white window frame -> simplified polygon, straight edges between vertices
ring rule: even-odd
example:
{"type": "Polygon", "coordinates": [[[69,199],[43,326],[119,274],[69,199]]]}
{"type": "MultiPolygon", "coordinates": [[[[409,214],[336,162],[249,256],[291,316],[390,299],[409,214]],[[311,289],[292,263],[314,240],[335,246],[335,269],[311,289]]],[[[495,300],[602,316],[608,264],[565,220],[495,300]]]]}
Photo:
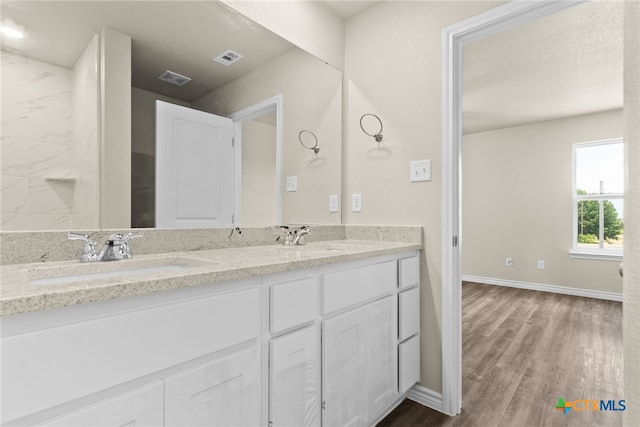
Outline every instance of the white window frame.
{"type": "Polygon", "coordinates": [[[574,143],[572,147],[572,182],[573,204],[573,240],[572,249],[570,253],[571,258],[588,259],[615,260],[622,260],[623,256],[623,252],[622,248],[608,248],[603,245],[604,226],[603,203],[600,203],[600,244],[598,248],[588,249],[582,247],[578,247],[578,204],[580,201],[591,200],[604,202],[606,200],[624,200],[624,193],[607,193],[583,195],[579,196],[577,193],[576,172],[577,173],[576,155],[578,149],[586,147],[619,144],[623,144],[623,138],[616,138],[612,139],[578,143],[574,143]]]}

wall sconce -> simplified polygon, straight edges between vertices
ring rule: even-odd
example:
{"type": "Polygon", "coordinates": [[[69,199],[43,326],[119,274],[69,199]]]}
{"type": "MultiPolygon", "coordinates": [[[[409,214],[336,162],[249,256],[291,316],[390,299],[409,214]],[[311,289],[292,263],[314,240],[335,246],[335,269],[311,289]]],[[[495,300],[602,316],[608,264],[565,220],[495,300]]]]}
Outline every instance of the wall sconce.
{"type": "Polygon", "coordinates": [[[362,116],[360,120],[360,126],[363,131],[365,134],[374,138],[376,142],[381,142],[383,138],[382,131],[383,129],[383,125],[381,120],[377,115],[369,113],[367,113],[362,116]],[[363,121],[365,117],[370,116],[371,116],[375,118],[379,123],[380,127],[379,131],[375,133],[371,133],[366,130],[365,129],[363,125],[363,121]]]}
{"type": "Polygon", "coordinates": [[[302,130],[299,134],[299,140],[302,146],[310,150],[313,150],[315,154],[319,153],[320,149],[318,145],[318,141],[316,136],[313,132],[306,130],[302,130]],[[306,133],[310,134],[313,139],[309,138],[306,139],[310,143],[305,144],[303,141],[303,134],[306,133]]]}

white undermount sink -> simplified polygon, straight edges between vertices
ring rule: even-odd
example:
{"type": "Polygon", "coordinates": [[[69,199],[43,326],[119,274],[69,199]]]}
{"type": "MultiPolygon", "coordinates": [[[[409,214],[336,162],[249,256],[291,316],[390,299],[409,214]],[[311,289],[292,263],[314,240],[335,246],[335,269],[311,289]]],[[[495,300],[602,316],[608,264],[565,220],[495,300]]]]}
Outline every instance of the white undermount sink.
{"type": "Polygon", "coordinates": [[[187,257],[171,257],[162,259],[136,259],[101,262],[92,262],[41,267],[37,267],[24,270],[30,284],[41,285],[63,284],[109,278],[118,278],[125,279],[131,277],[150,274],[162,273],[183,272],[192,268],[216,263],[187,257]]]}

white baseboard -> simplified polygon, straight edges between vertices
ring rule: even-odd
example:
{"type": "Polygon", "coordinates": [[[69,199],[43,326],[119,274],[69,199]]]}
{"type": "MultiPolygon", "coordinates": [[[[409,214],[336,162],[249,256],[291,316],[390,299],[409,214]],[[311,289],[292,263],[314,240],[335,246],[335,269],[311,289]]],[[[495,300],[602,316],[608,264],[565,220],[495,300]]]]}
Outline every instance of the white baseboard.
{"type": "Polygon", "coordinates": [[[619,293],[589,290],[551,285],[534,283],[482,277],[467,275],[462,275],[462,280],[471,282],[524,289],[569,295],[592,298],[606,300],[621,302],[623,301],[623,295],[619,293]]]}
{"type": "Polygon", "coordinates": [[[431,409],[444,413],[443,408],[443,401],[442,394],[433,391],[425,387],[418,385],[414,385],[407,393],[407,398],[431,409]]]}

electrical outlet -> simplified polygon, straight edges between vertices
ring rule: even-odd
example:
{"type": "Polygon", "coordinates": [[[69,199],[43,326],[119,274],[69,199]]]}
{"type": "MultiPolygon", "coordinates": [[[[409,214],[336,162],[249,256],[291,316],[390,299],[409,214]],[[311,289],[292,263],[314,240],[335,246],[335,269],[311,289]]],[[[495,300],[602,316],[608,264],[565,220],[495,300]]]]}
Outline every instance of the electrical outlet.
{"type": "Polygon", "coordinates": [[[513,265],[513,259],[508,257],[505,260],[505,266],[510,267],[514,266],[513,265]]]}
{"type": "Polygon", "coordinates": [[[410,163],[410,182],[431,181],[431,159],[427,160],[411,161],[410,163]]]}
{"type": "Polygon", "coordinates": [[[544,260],[538,260],[538,269],[542,269],[541,270],[545,268],[545,264],[544,260]]]}
{"type": "Polygon", "coordinates": [[[336,195],[330,195],[329,198],[329,212],[332,213],[338,212],[338,196],[336,195]]]}
{"type": "Polygon", "coordinates": [[[352,212],[362,212],[362,195],[358,193],[359,194],[353,194],[352,197],[352,212]]]}
{"type": "Polygon", "coordinates": [[[286,191],[289,192],[293,192],[297,191],[297,176],[290,176],[286,178],[286,191]]]}

